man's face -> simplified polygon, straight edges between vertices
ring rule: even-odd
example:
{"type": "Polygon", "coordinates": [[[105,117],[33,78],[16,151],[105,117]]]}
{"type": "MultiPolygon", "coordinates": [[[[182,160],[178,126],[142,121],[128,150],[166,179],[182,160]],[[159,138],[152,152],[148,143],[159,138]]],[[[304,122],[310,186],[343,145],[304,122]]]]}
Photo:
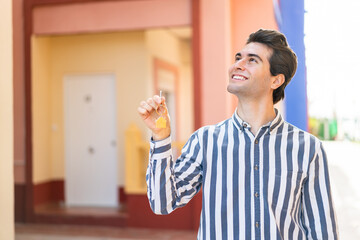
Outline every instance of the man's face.
{"type": "Polygon", "coordinates": [[[259,99],[259,97],[270,96],[272,97],[272,90],[271,85],[273,77],[270,72],[270,65],[269,60],[272,54],[272,50],[265,45],[260,43],[253,42],[246,45],[240,52],[236,54],[234,63],[229,69],[229,83],[227,88],[229,92],[239,97],[249,97],[259,99]]]}

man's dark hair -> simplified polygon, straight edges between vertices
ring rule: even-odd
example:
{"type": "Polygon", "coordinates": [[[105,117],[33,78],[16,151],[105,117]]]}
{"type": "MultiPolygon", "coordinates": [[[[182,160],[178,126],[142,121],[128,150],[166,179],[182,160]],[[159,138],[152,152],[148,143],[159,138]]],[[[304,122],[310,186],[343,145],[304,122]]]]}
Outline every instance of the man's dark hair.
{"type": "Polygon", "coordinates": [[[281,33],[277,31],[273,30],[267,30],[261,29],[256,32],[252,33],[247,40],[247,44],[253,42],[265,44],[268,47],[273,50],[272,54],[269,60],[270,66],[270,71],[273,76],[280,74],[284,74],[285,78],[284,83],[273,92],[273,102],[274,104],[284,98],[284,92],[285,88],[295,74],[297,67],[297,57],[288,44],[285,36],[281,33]]]}

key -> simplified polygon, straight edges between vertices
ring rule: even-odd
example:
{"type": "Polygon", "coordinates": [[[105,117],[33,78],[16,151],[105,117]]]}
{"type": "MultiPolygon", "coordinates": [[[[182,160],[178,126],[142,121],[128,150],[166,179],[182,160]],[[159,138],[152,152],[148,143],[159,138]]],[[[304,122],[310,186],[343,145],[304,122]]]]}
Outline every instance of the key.
{"type": "MultiPolygon", "coordinates": [[[[166,128],[166,121],[164,117],[163,118],[162,114],[167,114],[165,113],[159,114],[159,113],[156,108],[156,111],[159,116],[160,114],[160,117],[156,120],[155,125],[156,123],[156,128],[166,128]]],[[[162,96],[162,91],[160,91],[160,99],[162,96]]],[[[161,104],[160,104],[159,107],[163,105],[161,104]]]]}
{"type": "Polygon", "coordinates": [[[162,116],[160,117],[156,120],[156,128],[166,128],[166,121],[162,116]]]}

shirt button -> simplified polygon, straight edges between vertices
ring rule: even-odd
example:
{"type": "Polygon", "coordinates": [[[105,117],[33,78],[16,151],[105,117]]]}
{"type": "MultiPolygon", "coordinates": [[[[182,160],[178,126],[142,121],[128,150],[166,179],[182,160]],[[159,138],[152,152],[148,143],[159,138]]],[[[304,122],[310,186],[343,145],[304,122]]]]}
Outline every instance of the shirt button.
{"type": "Polygon", "coordinates": [[[243,123],[243,127],[246,128],[247,126],[247,124],[245,123],[243,123]]]}
{"type": "Polygon", "coordinates": [[[256,228],[259,228],[259,222],[256,222],[255,224],[256,228]]]}
{"type": "Polygon", "coordinates": [[[255,170],[258,170],[258,165],[255,165],[254,169],[255,167],[255,170]]]}
{"type": "Polygon", "coordinates": [[[258,198],[259,196],[258,192],[255,192],[255,197],[258,198]]]}
{"type": "Polygon", "coordinates": [[[256,144],[258,144],[258,140],[256,138],[255,143],[256,144]]]}

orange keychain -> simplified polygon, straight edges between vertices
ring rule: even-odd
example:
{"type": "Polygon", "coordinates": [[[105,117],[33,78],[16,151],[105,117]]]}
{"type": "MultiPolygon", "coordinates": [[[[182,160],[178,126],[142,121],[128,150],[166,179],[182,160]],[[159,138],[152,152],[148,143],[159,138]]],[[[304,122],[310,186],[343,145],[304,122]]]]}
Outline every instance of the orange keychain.
{"type": "MultiPolygon", "coordinates": [[[[163,114],[166,114],[166,111],[162,112],[164,113],[160,112],[159,114],[158,109],[161,106],[163,106],[162,102],[156,110],[156,113],[161,116],[156,120],[156,128],[166,128],[166,121],[164,117],[163,118],[163,114]]],[[[162,96],[162,91],[160,91],[160,100],[162,96]]]]}

